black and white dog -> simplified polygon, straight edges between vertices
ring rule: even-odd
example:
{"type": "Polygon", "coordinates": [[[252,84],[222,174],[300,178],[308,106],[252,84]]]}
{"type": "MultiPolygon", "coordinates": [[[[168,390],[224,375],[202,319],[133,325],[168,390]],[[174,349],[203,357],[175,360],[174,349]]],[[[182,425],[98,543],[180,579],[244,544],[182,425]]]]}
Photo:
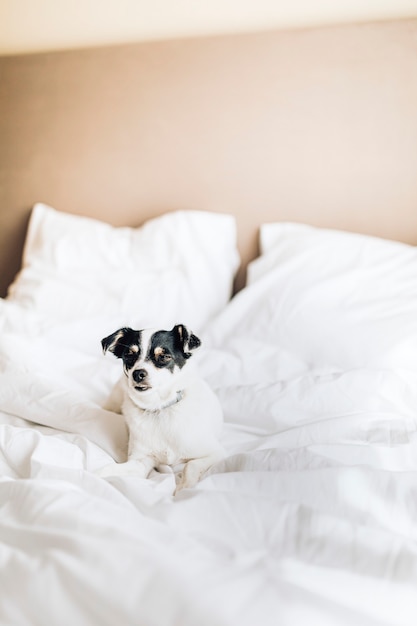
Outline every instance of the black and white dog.
{"type": "Polygon", "coordinates": [[[124,375],[112,393],[106,408],[123,414],[129,431],[128,462],[106,466],[98,473],[102,476],[133,474],[146,478],[152,469],[165,465],[175,466],[185,464],[183,470],[178,474],[176,491],[194,486],[209,467],[225,455],[219,441],[223,420],[223,416],[219,401],[205,381],[195,375],[188,363],[193,351],[201,345],[200,339],[180,323],[169,330],[165,330],[121,328],[102,340],[103,352],[111,351],[115,356],[122,359],[124,375]]]}

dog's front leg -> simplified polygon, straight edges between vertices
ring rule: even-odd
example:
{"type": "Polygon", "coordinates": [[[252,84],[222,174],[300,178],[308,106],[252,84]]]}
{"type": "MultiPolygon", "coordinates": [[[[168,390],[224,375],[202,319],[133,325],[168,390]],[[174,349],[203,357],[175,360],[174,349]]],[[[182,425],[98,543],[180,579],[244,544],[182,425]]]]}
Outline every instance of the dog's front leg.
{"type": "Polygon", "coordinates": [[[206,471],[215,463],[224,458],[224,452],[220,450],[205,457],[202,457],[189,460],[185,465],[181,473],[176,486],[175,494],[179,492],[181,489],[194,487],[206,471]]]}
{"type": "Polygon", "coordinates": [[[140,458],[129,458],[128,462],[120,463],[113,463],[105,466],[96,472],[96,474],[104,478],[115,476],[122,476],[133,475],[139,478],[147,478],[154,466],[154,462],[152,458],[148,457],[144,457],[140,458]]]}

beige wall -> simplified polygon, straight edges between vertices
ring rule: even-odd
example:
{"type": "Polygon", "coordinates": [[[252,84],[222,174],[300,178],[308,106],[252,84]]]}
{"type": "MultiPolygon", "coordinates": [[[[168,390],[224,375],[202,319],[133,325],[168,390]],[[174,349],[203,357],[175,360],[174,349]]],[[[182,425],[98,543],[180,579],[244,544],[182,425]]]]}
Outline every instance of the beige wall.
{"type": "Polygon", "coordinates": [[[341,23],[402,18],[417,16],[417,0],[0,0],[0,54],[8,54],[80,47],[166,38],[239,32],[247,32],[280,28],[289,28],[341,23]]]}
{"type": "Polygon", "coordinates": [[[321,226],[349,229],[417,243],[417,19],[305,30],[145,43],[126,46],[0,58],[0,287],[2,294],[18,268],[29,211],[34,202],[43,201],[65,211],[99,217],[115,224],[138,224],[149,217],[169,210],[187,208],[231,212],[238,217],[240,247],[245,261],[255,256],[257,229],[261,222],[273,220],[303,221],[321,226]]]}

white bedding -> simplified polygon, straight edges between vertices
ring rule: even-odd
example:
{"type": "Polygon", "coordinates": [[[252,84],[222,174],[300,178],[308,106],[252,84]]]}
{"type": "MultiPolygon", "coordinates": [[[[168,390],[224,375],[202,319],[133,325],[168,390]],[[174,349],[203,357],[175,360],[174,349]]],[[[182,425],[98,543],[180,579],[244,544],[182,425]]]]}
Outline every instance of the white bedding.
{"type": "Polygon", "coordinates": [[[415,625],[417,621],[417,255],[412,247],[357,236],[288,225],[267,225],[262,232],[262,258],[251,266],[248,286],[205,325],[200,334],[204,345],[197,358],[200,371],[220,396],[226,418],[223,440],[228,455],[196,487],[173,497],[174,477],[170,471],[143,480],[130,476],[103,480],[93,473],[104,464],[123,458],[127,437],[120,416],[99,408],[119,370],[118,362],[100,355],[100,338],[113,329],[110,318],[64,319],[51,326],[42,313],[12,299],[0,301],[0,623],[5,625],[184,626],[352,626],[415,625]]]}

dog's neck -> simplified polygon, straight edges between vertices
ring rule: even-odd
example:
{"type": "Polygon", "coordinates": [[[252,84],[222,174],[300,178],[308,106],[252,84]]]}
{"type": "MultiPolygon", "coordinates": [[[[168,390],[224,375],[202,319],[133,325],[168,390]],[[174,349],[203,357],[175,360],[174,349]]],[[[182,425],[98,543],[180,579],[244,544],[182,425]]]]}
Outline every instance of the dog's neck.
{"type": "Polygon", "coordinates": [[[185,395],[185,390],[181,389],[176,391],[167,398],[162,398],[157,394],[153,394],[144,400],[145,399],[138,398],[136,394],[134,395],[129,394],[131,399],[138,408],[148,413],[156,413],[172,407],[181,401],[185,395]]]}
{"type": "Polygon", "coordinates": [[[163,410],[168,408],[176,404],[182,400],[185,394],[185,390],[178,390],[175,397],[169,401],[163,404],[162,404],[160,408],[152,409],[150,409],[150,412],[155,412],[163,410]]]}

